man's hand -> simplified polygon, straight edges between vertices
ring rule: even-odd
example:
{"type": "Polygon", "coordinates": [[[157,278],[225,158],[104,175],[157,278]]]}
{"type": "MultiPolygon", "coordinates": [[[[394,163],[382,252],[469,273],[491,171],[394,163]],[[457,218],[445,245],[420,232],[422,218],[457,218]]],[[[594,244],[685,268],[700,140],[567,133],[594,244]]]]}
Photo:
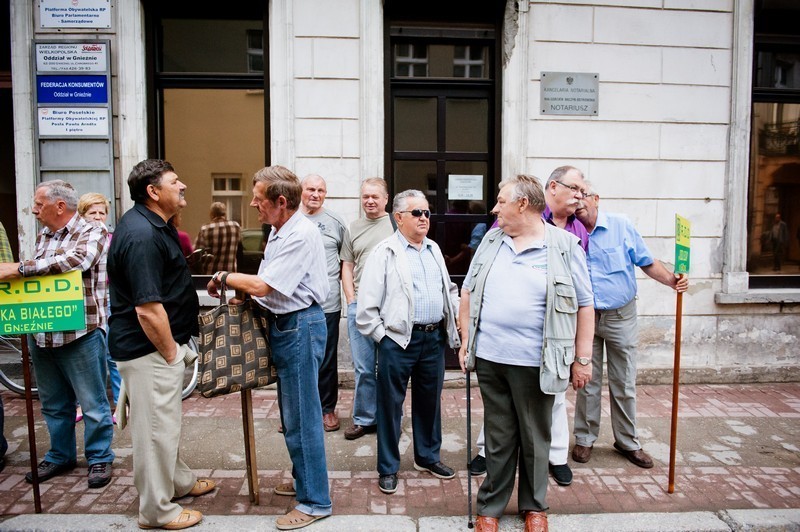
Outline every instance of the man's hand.
{"type": "Polygon", "coordinates": [[[683,274],[679,274],[676,278],[675,289],[678,292],[686,292],[688,288],[689,284],[689,279],[687,275],[683,274]]]}
{"type": "Polygon", "coordinates": [[[11,279],[15,279],[20,278],[19,271],[18,271],[20,263],[0,263],[0,279],[4,280],[11,279]]]}
{"type": "Polygon", "coordinates": [[[571,365],[572,381],[573,390],[577,390],[586,386],[591,381],[592,375],[592,366],[591,362],[584,366],[576,361],[571,365]]]}
{"type": "Polygon", "coordinates": [[[458,357],[459,363],[462,370],[462,373],[466,373],[466,358],[467,352],[466,343],[462,343],[461,347],[459,348],[458,357]]]}

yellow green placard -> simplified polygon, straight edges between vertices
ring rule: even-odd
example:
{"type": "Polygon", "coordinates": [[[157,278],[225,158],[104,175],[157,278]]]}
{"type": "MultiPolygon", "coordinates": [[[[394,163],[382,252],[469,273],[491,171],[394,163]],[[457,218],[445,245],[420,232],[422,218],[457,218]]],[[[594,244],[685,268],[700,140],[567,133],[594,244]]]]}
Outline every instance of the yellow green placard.
{"type": "Polygon", "coordinates": [[[75,270],[67,273],[44,276],[29,277],[13,280],[0,281],[0,333],[9,335],[76,330],[80,330],[86,328],[82,277],[81,271],[75,270]]]}
{"type": "Polygon", "coordinates": [[[675,223],[675,273],[682,274],[688,274],[690,266],[690,228],[691,226],[690,221],[676,214],[675,223]]]}

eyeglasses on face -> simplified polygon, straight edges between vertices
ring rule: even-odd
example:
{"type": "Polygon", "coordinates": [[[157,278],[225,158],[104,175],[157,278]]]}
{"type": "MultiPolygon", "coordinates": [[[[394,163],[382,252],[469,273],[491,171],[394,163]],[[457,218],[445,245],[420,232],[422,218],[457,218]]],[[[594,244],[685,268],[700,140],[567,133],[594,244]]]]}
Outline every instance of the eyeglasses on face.
{"type": "Polygon", "coordinates": [[[556,180],[553,181],[556,182],[556,183],[571,190],[572,192],[582,198],[584,198],[588,195],[583,191],[576,185],[568,185],[560,181],[556,180]]]}
{"type": "Polygon", "coordinates": [[[397,212],[404,213],[410,213],[414,217],[418,218],[423,216],[429,219],[431,215],[431,211],[427,209],[412,209],[414,210],[399,211],[397,212]]]}

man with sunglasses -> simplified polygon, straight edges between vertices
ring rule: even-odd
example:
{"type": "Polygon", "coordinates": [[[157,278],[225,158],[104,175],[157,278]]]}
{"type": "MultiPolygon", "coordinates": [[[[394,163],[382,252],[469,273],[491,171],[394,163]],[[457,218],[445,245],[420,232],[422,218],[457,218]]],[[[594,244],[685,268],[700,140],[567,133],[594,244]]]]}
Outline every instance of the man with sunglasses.
{"type": "Polygon", "coordinates": [[[388,495],[397,491],[400,462],[399,440],[401,433],[401,419],[409,378],[413,376],[412,393],[412,419],[415,469],[429,472],[438,478],[449,479],[455,476],[454,471],[440,461],[441,435],[440,400],[444,375],[444,350],[445,340],[452,348],[461,345],[456,321],[459,302],[458,288],[451,282],[440,247],[426,236],[430,227],[430,209],[425,195],[417,190],[408,190],[395,195],[392,213],[399,229],[375,247],[365,265],[358,296],[356,322],[360,332],[378,343],[377,406],[377,424],[379,489],[388,495]]]}

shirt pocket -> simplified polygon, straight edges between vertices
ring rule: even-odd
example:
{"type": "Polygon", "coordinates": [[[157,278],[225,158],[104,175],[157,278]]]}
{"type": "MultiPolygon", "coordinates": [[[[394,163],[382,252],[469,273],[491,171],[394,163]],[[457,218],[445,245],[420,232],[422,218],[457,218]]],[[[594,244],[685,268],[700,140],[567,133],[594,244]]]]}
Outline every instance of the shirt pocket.
{"type": "Polygon", "coordinates": [[[607,273],[612,273],[624,271],[627,265],[626,256],[623,246],[615,246],[617,247],[602,249],[603,257],[602,257],[604,269],[607,273]]]}
{"type": "Polygon", "coordinates": [[[484,265],[483,261],[479,262],[473,262],[470,266],[470,271],[471,275],[467,282],[463,283],[462,287],[468,291],[473,292],[479,275],[483,269],[484,265]]]}
{"type": "Polygon", "coordinates": [[[572,283],[572,278],[565,276],[554,276],[554,305],[557,312],[573,314],[578,312],[578,305],[576,291],[572,283]]]}

